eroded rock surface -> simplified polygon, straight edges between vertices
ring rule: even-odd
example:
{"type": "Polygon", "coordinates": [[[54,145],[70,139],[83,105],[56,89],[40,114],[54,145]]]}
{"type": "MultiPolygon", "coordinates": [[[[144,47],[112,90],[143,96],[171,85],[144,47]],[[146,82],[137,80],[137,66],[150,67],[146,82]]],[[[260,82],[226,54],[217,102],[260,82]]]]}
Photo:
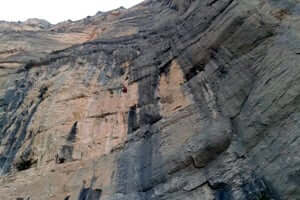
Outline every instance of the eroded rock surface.
{"type": "Polygon", "coordinates": [[[300,2],[295,0],[147,0],[131,9],[119,9],[89,17],[79,21],[68,21],[55,25],[36,19],[21,23],[0,22],[0,189],[0,199],[53,200],[183,200],[300,200],[300,161],[299,157],[300,95],[300,2]]]}

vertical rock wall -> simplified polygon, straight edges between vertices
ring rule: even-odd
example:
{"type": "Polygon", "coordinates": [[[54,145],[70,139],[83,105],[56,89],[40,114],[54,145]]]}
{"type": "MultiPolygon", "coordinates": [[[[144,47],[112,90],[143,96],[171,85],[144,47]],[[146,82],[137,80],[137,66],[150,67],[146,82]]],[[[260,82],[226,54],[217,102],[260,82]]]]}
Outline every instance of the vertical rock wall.
{"type": "Polygon", "coordinates": [[[148,0],[128,10],[122,8],[74,22],[66,22],[35,30],[23,24],[0,24],[1,35],[0,56],[0,171],[1,177],[0,199],[99,200],[182,200],[262,200],[299,199],[299,139],[298,129],[300,57],[299,19],[300,5],[297,0],[276,1],[212,0],[148,0]],[[23,44],[17,41],[18,36],[22,38],[23,44]],[[20,47],[12,50],[16,42],[20,47]]]}

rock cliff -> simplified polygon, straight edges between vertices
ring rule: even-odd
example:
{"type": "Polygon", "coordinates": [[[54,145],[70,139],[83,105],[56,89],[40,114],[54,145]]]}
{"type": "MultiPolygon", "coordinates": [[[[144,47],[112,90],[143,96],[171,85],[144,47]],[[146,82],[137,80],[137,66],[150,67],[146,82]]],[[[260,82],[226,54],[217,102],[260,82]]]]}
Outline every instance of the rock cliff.
{"type": "Polygon", "coordinates": [[[43,20],[34,19],[18,23],[0,22],[0,199],[11,200],[216,200],[300,200],[300,194],[300,53],[300,0],[147,0],[131,9],[122,8],[88,17],[78,21],[68,21],[53,25],[43,20]]]}

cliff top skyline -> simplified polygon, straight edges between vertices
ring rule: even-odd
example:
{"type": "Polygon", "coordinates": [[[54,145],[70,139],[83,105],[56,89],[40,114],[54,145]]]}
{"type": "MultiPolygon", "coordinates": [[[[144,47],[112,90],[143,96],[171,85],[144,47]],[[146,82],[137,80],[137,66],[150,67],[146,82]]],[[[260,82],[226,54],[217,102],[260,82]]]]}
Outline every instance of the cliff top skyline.
{"type": "Polygon", "coordinates": [[[115,9],[121,7],[129,8],[143,1],[141,0],[115,0],[111,1],[107,0],[97,1],[98,0],[78,1],[62,1],[56,0],[48,1],[50,0],[44,1],[31,0],[23,1],[12,0],[3,2],[0,9],[0,21],[7,21],[11,22],[24,21],[31,18],[37,18],[46,20],[53,24],[68,20],[78,20],[90,15],[95,15],[99,10],[103,12],[115,9]]]}

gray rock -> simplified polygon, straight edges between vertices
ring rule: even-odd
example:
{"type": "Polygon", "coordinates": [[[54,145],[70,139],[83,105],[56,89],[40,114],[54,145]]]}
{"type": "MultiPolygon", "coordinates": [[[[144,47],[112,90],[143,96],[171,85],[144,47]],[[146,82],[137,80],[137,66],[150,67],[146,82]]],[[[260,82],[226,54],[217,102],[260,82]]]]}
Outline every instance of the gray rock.
{"type": "Polygon", "coordinates": [[[282,199],[295,200],[300,199],[300,160],[299,156],[300,98],[300,43],[299,2],[295,0],[188,0],[148,0],[131,9],[120,9],[90,17],[82,20],[51,25],[39,20],[27,23],[42,24],[42,28],[30,29],[22,24],[0,23],[0,181],[3,186],[0,190],[0,199],[5,199],[29,196],[33,199],[48,199],[155,200],[183,199],[188,200],[277,200],[282,199]],[[70,43],[56,38],[74,38],[70,43]],[[80,183],[90,181],[89,187],[80,183]]]}

